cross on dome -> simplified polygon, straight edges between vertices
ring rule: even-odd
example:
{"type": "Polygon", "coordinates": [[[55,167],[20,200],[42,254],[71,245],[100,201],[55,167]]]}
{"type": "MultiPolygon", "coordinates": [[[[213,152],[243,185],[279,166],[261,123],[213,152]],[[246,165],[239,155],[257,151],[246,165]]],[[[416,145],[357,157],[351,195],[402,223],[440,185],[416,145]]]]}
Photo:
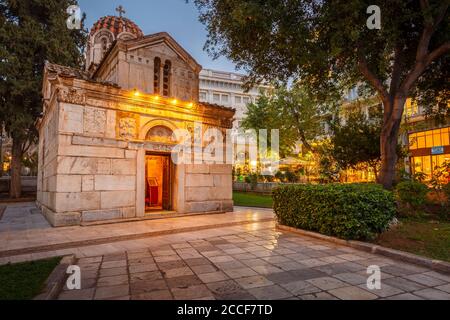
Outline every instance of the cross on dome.
{"type": "Polygon", "coordinates": [[[120,5],[115,9],[119,14],[119,17],[122,18],[122,17],[126,12],[123,7],[124,6],[120,5]]]}

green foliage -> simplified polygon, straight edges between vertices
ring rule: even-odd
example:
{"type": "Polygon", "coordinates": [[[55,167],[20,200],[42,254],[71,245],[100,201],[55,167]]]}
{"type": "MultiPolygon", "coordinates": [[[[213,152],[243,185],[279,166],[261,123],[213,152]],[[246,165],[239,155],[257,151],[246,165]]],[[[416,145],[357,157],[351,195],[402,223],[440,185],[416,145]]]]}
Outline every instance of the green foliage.
{"type": "Polygon", "coordinates": [[[281,85],[269,93],[261,95],[255,104],[249,104],[241,127],[247,129],[278,129],[280,140],[280,152],[282,157],[290,155],[293,149],[300,140],[307,150],[312,150],[312,142],[324,132],[320,123],[324,120],[322,116],[325,111],[333,109],[335,101],[319,101],[306,92],[305,88],[295,85],[288,89],[281,85]]]}
{"type": "MultiPolygon", "coordinates": [[[[373,2],[366,0],[338,0],[328,1],[308,0],[304,1],[292,0],[283,1],[275,0],[262,1],[258,0],[193,0],[200,12],[200,21],[207,25],[208,37],[205,47],[214,57],[226,56],[239,66],[250,72],[249,81],[257,81],[263,79],[271,82],[275,80],[285,81],[295,77],[321,95],[327,95],[339,86],[352,86],[359,82],[368,84],[369,80],[360,70],[359,61],[367,64],[369,70],[387,87],[394,68],[393,58],[395,50],[400,48],[401,64],[398,69],[400,80],[404,80],[415,62],[417,47],[426,22],[431,22],[436,24],[429,52],[448,41],[449,22],[445,15],[448,3],[440,0],[426,1],[426,8],[421,8],[419,1],[385,0],[375,3],[382,9],[381,16],[382,25],[380,30],[371,30],[365,25],[369,15],[365,12],[373,2]]],[[[435,63],[423,77],[431,76],[440,80],[433,82],[442,85],[446,63],[435,63]]],[[[394,91],[400,88],[393,87],[394,91]]]]}
{"type": "Polygon", "coordinates": [[[239,206],[257,207],[272,208],[272,205],[273,201],[271,196],[269,195],[265,195],[253,193],[235,192],[233,192],[233,197],[234,205],[239,206]]]}
{"type": "MultiPolygon", "coordinates": [[[[450,29],[448,15],[449,1],[436,0],[422,1],[382,0],[375,2],[381,9],[381,30],[372,30],[367,27],[367,21],[370,16],[367,12],[368,6],[375,4],[370,0],[266,0],[193,0],[200,12],[200,21],[206,25],[209,36],[204,48],[214,57],[225,56],[248,73],[247,88],[260,81],[280,83],[294,82],[305,88],[307,92],[321,102],[352,88],[358,84],[364,97],[376,94],[383,103],[384,119],[380,139],[383,145],[380,149],[382,155],[380,180],[385,188],[390,188],[393,182],[397,157],[396,151],[399,128],[402,119],[406,98],[412,95],[432,102],[443,89],[448,93],[448,60],[450,29]]],[[[445,96],[440,99],[439,108],[447,107],[445,96]]]]}
{"type": "Polygon", "coordinates": [[[445,195],[447,199],[447,203],[450,207],[450,183],[448,183],[442,187],[442,191],[445,195]]]}
{"type": "Polygon", "coordinates": [[[46,60],[68,66],[81,66],[83,59],[82,49],[86,42],[86,32],[82,30],[69,30],[66,25],[67,14],[66,10],[70,5],[78,3],[74,0],[29,0],[25,1],[1,0],[0,6],[0,121],[16,143],[23,144],[22,149],[26,149],[26,145],[36,141],[37,133],[35,127],[35,121],[42,111],[42,98],[41,94],[44,65],[46,60]]]}
{"type": "Polygon", "coordinates": [[[290,170],[286,170],[284,174],[287,182],[292,183],[298,182],[298,177],[294,172],[289,169],[290,170]]]}
{"type": "Polygon", "coordinates": [[[376,172],[381,158],[380,149],[380,139],[382,119],[382,115],[381,110],[376,109],[372,114],[370,118],[359,109],[350,111],[346,118],[345,122],[342,121],[342,117],[336,117],[335,121],[331,123],[331,128],[332,132],[331,139],[331,155],[341,168],[345,169],[352,168],[354,169],[361,164],[371,167],[376,172]]]}
{"type": "Polygon", "coordinates": [[[318,153],[318,171],[321,183],[325,183],[338,182],[340,178],[340,173],[342,169],[337,161],[333,158],[332,154],[333,147],[329,140],[324,140],[321,145],[317,147],[318,153]]]}
{"type": "Polygon", "coordinates": [[[256,173],[252,173],[246,176],[245,177],[245,182],[250,184],[252,190],[255,190],[259,179],[260,179],[260,176],[256,173]]]}
{"type": "Polygon", "coordinates": [[[58,264],[61,258],[57,257],[51,259],[36,261],[15,264],[11,264],[0,266],[0,300],[32,300],[43,288],[44,282],[53,270],[58,264]]]}
{"type": "Polygon", "coordinates": [[[404,181],[399,183],[396,187],[396,191],[398,198],[401,202],[401,203],[416,209],[422,206],[426,203],[426,198],[428,191],[428,187],[424,184],[420,182],[414,181],[404,181]]]}
{"type": "Polygon", "coordinates": [[[441,191],[444,185],[448,183],[449,180],[450,182],[450,161],[445,161],[442,165],[438,166],[435,167],[432,173],[432,177],[431,178],[430,183],[434,191],[439,192],[441,191]]]}
{"type": "Polygon", "coordinates": [[[396,208],[393,194],[378,185],[368,184],[330,184],[326,185],[290,185],[277,187],[273,192],[274,208],[279,223],[289,226],[317,232],[346,239],[371,239],[386,229],[395,215],[396,208]]]}

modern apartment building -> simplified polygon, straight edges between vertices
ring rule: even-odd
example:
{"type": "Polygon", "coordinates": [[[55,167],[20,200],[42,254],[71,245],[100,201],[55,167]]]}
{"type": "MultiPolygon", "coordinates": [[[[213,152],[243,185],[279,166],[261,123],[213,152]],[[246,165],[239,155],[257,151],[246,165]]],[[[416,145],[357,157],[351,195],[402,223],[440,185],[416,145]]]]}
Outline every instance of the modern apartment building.
{"type": "Polygon", "coordinates": [[[427,119],[424,108],[420,106],[409,98],[405,106],[404,121],[404,126],[406,130],[403,140],[409,147],[409,154],[406,160],[406,168],[412,173],[423,173],[430,177],[435,169],[444,163],[450,161],[450,117],[446,117],[443,122],[437,123],[432,118],[427,119]]]}
{"type": "Polygon", "coordinates": [[[245,92],[243,88],[242,89],[244,75],[235,73],[207,69],[203,69],[200,73],[199,98],[200,102],[204,102],[222,105],[227,107],[231,107],[236,109],[235,119],[233,127],[236,129],[240,127],[240,124],[244,116],[247,109],[246,106],[250,103],[255,102],[262,90],[264,92],[271,87],[264,85],[260,85],[253,88],[248,92],[245,92]]]}

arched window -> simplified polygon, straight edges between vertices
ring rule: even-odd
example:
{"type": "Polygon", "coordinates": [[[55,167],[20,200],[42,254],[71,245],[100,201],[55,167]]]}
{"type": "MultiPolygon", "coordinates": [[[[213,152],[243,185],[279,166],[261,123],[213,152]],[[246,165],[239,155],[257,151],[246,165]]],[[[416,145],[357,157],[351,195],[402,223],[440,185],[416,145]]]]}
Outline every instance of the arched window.
{"type": "Polygon", "coordinates": [[[154,60],[154,94],[160,94],[160,81],[161,59],[158,57],[157,56],[154,60]]]}
{"type": "Polygon", "coordinates": [[[171,74],[171,62],[168,60],[166,60],[164,65],[163,74],[163,95],[167,97],[170,96],[171,74]]]}
{"type": "Polygon", "coordinates": [[[105,54],[108,48],[108,42],[107,38],[102,38],[101,42],[102,44],[102,48],[103,54],[105,54]]]}

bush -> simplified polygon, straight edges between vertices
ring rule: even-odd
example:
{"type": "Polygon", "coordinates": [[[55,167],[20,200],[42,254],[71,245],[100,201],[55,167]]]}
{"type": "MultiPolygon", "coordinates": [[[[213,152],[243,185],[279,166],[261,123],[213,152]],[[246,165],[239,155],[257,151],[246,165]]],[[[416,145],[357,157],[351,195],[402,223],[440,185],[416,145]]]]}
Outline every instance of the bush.
{"type": "Polygon", "coordinates": [[[372,184],[330,184],[328,185],[291,185],[279,186],[273,190],[274,208],[279,223],[288,226],[317,232],[331,236],[335,236],[346,239],[373,239],[375,235],[384,231],[395,215],[396,210],[394,197],[391,192],[384,190],[381,186],[372,184]]]}
{"type": "Polygon", "coordinates": [[[422,183],[415,181],[404,181],[399,183],[396,187],[397,196],[401,203],[414,208],[418,208],[426,203],[426,197],[429,190],[427,186],[422,183]]]}
{"type": "Polygon", "coordinates": [[[448,183],[442,187],[442,190],[445,195],[447,199],[447,204],[450,205],[450,183],[448,183]]]}

